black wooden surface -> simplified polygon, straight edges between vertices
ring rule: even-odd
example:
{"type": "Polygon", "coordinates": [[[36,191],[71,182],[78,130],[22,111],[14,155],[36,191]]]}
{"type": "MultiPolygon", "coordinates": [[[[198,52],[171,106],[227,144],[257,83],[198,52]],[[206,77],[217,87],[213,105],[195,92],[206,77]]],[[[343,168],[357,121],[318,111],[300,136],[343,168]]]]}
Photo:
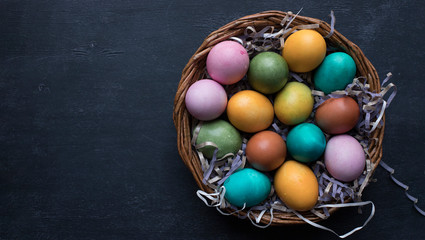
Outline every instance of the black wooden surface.
{"type": "MultiPolygon", "coordinates": [[[[335,11],[337,29],[360,47],[375,66],[381,78],[391,71],[394,76],[393,81],[398,87],[398,96],[387,111],[383,160],[396,170],[396,177],[411,187],[409,192],[420,199],[418,205],[425,209],[425,155],[424,124],[425,61],[424,4],[420,1],[207,1],[2,1],[0,8],[0,239],[293,239],[337,239],[332,234],[306,225],[258,229],[246,221],[221,215],[213,209],[207,207],[195,196],[196,184],[177,152],[175,131],[172,121],[173,100],[182,70],[189,59],[210,32],[237,18],[265,10],[297,11],[303,6],[302,15],[327,20],[331,10],[335,11]]],[[[416,212],[401,190],[392,183],[383,169],[379,167],[374,177],[378,180],[365,190],[363,199],[373,201],[376,206],[376,215],[368,225],[348,239],[425,239],[425,218],[416,212]]],[[[361,216],[353,209],[339,211],[323,224],[343,233],[361,224],[367,217],[367,207],[361,216]]]]}

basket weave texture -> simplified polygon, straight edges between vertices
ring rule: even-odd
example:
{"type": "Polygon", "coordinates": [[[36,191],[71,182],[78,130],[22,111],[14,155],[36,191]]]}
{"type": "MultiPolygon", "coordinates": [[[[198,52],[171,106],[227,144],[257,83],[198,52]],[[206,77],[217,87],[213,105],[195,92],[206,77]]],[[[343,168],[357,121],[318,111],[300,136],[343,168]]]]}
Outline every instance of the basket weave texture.
{"type": "MultiPolygon", "coordinates": [[[[183,70],[174,101],[173,121],[177,132],[177,145],[179,153],[184,163],[190,170],[200,189],[206,192],[213,193],[212,189],[202,183],[203,175],[199,158],[196,152],[192,147],[191,143],[192,117],[185,107],[185,96],[189,87],[203,76],[205,72],[207,55],[213,46],[222,41],[242,35],[247,27],[251,26],[258,30],[268,26],[273,26],[280,29],[282,20],[289,13],[278,11],[266,11],[259,13],[246,16],[231,22],[213,32],[209,35],[191,58],[183,70]]],[[[343,51],[349,54],[354,60],[356,64],[357,70],[356,76],[362,76],[366,77],[371,91],[380,92],[380,81],[377,73],[374,67],[371,63],[365,56],[359,47],[350,41],[337,31],[335,29],[332,35],[326,39],[327,43],[338,47],[343,51]]],[[[369,148],[370,158],[376,168],[382,156],[382,143],[384,131],[385,117],[383,117],[383,126],[377,129],[372,133],[370,138],[375,140],[370,142],[369,148]]],[[[313,18],[301,16],[297,16],[290,26],[293,27],[300,25],[315,24],[319,24],[319,29],[314,29],[324,36],[328,35],[331,30],[331,26],[324,21],[313,18]]],[[[274,212],[272,221],[272,225],[295,224],[305,222],[292,213],[278,212],[274,212]]],[[[314,222],[323,220],[310,212],[306,212],[302,216],[314,222]]],[[[270,221],[270,214],[266,213],[261,220],[261,223],[266,224],[270,221]]],[[[333,213],[337,208],[330,208],[328,212],[333,213]]],[[[241,211],[238,215],[243,215],[247,212],[241,211]]],[[[228,212],[232,212],[229,208],[224,210],[228,212]]]]}

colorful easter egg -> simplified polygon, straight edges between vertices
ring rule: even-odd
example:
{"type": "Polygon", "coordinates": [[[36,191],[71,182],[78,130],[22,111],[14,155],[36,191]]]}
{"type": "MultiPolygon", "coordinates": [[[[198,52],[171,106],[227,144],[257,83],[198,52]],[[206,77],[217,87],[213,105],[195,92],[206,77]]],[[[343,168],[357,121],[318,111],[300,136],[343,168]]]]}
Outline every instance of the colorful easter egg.
{"type": "Polygon", "coordinates": [[[347,132],[356,126],[359,119],[360,114],[360,110],[357,102],[353,98],[346,96],[347,97],[335,98],[331,98],[322,103],[317,109],[315,115],[315,121],[318,126],[325,132],[329,134],[339,134],[347,132]]]}
{"type": "Polygon", "coordinates": [[[290,35],[285,41],[282,53],[282,55],[287,62],[289,67],[289,70],[295,72],[308,72],[313,70],[318,67],[325,57],[326,53],[326,43],[324,39],[317,31],[313,30],[300,30],[290,35]]]}
{"type": "Polygon", "coordinates": [[[280,55],[274,52],[262,52],[257,55],[251,60],[250,65],[248,72],[248,80],[251,86],[256,90],[264,94],[271,94],[276,92],[280,90],[287,83],[289,70],[288,71],[288,66],[284,58],[280,55]]]}
{"type": "MultiPolygon", "coordinates": [[[[211,142],[215,144],[219,149],[216,157],[219,159],[229,153],[236,154],[241,147],[242,143],[242,139],[240,134],[238,130],[234,128],[231,124],[226,121],[219,119],[207,122],[203,122],[196,138],[196,144],[211,142]]],[[[197,150],[201,152],[205,155],[204,156],[210,159],[213,157],[213,154],[216,147],[208,145],[204,147],[197,150]]]]}
{"type": "Polygon", "coordinates": [[[306,120],[311,114],[313,109],[314,99],[308,86],[302,83],[296,82],[288,82],[282,90],[277,93],[274,102],[274,110],[277,118],[283,123],[287,125],[293,125],[298,124],[306,120]]]}
{"type": "Polygon", "coordinates": [[[364,169],[365,165],[365,153],[360,143],[353,137],[349,135],[344,134],[332,137],[328,142],[324,155],[326,168],[332,176],[338,180],[345,182],[349,182],[354,180],[358,178],[362,173],[364,169]]]}
{"type": "Polygon", "coordinates": [[[196,118],[205,121],[212,120],[218,117],[225,111],[227,104],[227,95],[224,89],[220,84],[215,81],[207,79],[202,79],[192,84],[189,88],[187,92],[185,97],[185,101],[186,107],[190,114],[196,118]]]}
{"type": "Polygon", "coordinates": [[[271,182],[268,177],[264,174],[254,169],[246,168],[241,170],[237,171],[228,177],[225,181],[223,186],[225,187],[226,191],[224,196],[227,201],[233,205],[240,207],[250,207],[258,204],[265,200],[268,196],[271,190],[271,182]]]}
{"type": "Polygon", "coordinates": [[[239,81],[244,77],[248,70],[249,66],[249,56],[247,52],[244,47],[240,44],[236,42],[232,41],[223,41],[214,46],[209,53],[207,57],[206,64],[207,70],[212,79],[224,85],[228,85],[233,84],[239,81]]]}
{"type": "Polygon", "coordinates": [[[315,89],[322,91],[326,94],[330,93],[337,90],[344,90],[348,84],[352,82],[355,76],[356,72],[356,66],[355,62],[350,55],[343,52],[338,52],[327,55],[322,63],[316,70],[313,77],[315,89]]]}
{"type": "Polygon", "coordinates": [[[313,208],[317,202],[318,198],[318,182],[316,177],[311,169],[306,165],[293,160],[289,160],[284,163],[276,172],[274,179],[274,187],[277,194],[280,199],[290,208],[297,211],[307,211],[313,208]]]}
{"type": "Polygon", "coordinates": [[[269,99],[260,93],[252,90],[243,90],[235,94],[229,99],[227,109],[227,115],[231,123],[238,129],[245,132],[252,133],[257,132],[263,130],[267,128],[272,124],[274,116],[273,106],[269,99]]]}
{"type": "Polygon", "coordinates": [[[290,130],[288,134],[286,139],[287,147],[289,153],[295,160],[306,163],[310,162],[315,161],[322,155],[325,149],[326,145],[326,140],[325,136],[319,127],[311,123],[303,123],[296,126],[290,130]]]}
{"type": "Polygon", "coordinates": [[[248,141],[246,147],[246,156],[249,163],[255,168],[261,171],[270,171],[274,170],[280,166],[284,161],[286,157],[286,143],[280,135],[275,132],[271,131],[261,131],[252,136],[248,141]]]}

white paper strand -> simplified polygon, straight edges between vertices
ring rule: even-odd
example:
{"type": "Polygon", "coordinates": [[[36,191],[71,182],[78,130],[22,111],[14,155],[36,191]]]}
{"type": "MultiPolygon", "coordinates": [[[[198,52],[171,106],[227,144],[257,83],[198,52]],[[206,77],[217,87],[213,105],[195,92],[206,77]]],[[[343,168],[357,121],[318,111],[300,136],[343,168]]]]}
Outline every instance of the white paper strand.
{"type": "Polygon", "coordinates": [[[251,213],[252,215],[252,210],[248,211],[248,218],[254,226],[261,228],[266,228],[272,224],[273,218],[273,208],[271,208],[270,211],[270,219],[269,223],[265,225],[261,225],[259,224],[263,216],[267,211],[267,209],[262,210],[258,216],[256,218],[254,215],[255,221],[255,223],[250,216],[251,213]]]}
{"type": "Polygon", "coordinates": [[[413,202],[413,204],[415,208],[421,215],[425,216],[425,211],[420,208],[417,206],[418,198],[416,198],[412,196],[407,192],[409,188],[410,187],[396,179],[393,175],[395,172],[395,170],[387,165],[386,163],[381,160],[379,164],[382,167],[390,174],[390,177],[394,183],[405,190],[405,194],[408,199],[413,202]]]}
{"type": "Polygon", "coordinates": [[[331,28],[329,34],[323,38],[329,38],[333,35],[334,31],[335,22],[336,22],[335,16],[333,11],[332,9],[330,14],[331,20],[331,25],[330,23],[331,28]]]}
{"type": "Polygon", "coordinates": [[[342,239],[347,237],[354,233],[355,232],[360,230],[367,225],[368,222],[373,218],[375,211],[375,207],[372,201],[366,201],[364,202],[349,203],[337,204],[328,204],[319,206],[320,208],[335,207],[347,207],[360,206],[364,206],[370,204],[371,204],[372,207],[371,212],[369,216],[362,226],[357,227],[348,232],[344,234],[340,235],[333,230],[331,229],[311,221],[308,219],[304,217],[299,213],[295,211],[293,211],[298,217],[307,223],[317,228],[325,230],[333,233],[337,236],[342,239]]]}

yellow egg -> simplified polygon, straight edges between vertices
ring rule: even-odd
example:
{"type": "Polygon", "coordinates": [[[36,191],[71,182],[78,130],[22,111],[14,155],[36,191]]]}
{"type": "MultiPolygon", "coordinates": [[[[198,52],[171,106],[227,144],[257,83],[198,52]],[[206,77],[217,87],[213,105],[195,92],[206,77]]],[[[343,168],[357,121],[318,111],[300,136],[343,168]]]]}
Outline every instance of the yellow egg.
{"type": "Polygon", "coordinates": [[[318,182],[316,177],[313,172],[308,166],[293,160],[285,162],[277,171],[274,178],[274,187],[277,194],[280,199],[290,208],[299,211],[306,211],[310,210],[314,207],[317,202],[318,198],[318,182]]]}
{"type": "Polygon", "coordinates": [[[274,103],[274,111],[278,120],[287,125],[293,125],[298,124],[305,121],[310,115],[313,109],[314,101],[310,88],[306,85],[302,83],[296,82],[288,82],[285,86],[281,91],[277,93],[274,103]]]}
{"type": "Polygon", "coordinates": [[[292,34],[286,39],[282,53],[282,55],[286,61],[289,67],[289,70],[295,72],[309,72],[318,67],[325,57],[326,53],[326,43],[324,39],[317,31],[313,30],[301,30],[292,34]]]}

